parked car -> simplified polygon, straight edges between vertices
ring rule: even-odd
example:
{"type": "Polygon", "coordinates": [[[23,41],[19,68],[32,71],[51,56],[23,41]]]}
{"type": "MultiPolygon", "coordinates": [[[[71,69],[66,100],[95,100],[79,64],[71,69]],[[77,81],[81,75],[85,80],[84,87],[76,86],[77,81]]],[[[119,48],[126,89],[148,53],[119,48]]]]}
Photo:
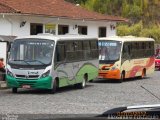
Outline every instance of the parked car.
{"type": "Polygon", "coordinates": [[[155,61],[155,68],[159,70],[160,70],[160,56],[156,56],[155,61]]]}

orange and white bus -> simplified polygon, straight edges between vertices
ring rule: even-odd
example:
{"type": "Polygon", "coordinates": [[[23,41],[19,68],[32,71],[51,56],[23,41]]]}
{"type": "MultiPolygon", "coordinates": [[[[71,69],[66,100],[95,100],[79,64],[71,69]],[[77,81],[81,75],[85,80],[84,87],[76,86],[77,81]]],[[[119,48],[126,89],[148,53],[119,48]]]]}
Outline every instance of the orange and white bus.
{"type": "Polygon", "coordinates": [[[149,74],[154,72],[155,66],[154,47],[154,39],[150,38],[146,38],[130,36],[122,36],[124,37],[113,36],[115,37],[99,38],[99,63],[100,61],[99,70],[99,76],[98,78],[108,79],[112,79],[119,80],[119,82],[121,82],[125,79],[127,78],[131,78],[140,76],[142,78],[149,74]]]}

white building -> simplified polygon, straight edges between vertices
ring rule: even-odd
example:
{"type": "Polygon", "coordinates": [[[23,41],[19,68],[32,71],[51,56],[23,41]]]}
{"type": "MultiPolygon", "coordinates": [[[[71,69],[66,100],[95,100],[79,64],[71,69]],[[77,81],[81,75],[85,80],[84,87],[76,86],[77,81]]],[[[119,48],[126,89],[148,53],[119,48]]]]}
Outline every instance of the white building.
{"type": "Polygon", "coordinates": [[[111,36],[116,35],[116,23],[119,22],[123,22],[127,19],[124,19],[119,17],[103,15],[98,13],[89,11],[81,7],[67,2],[63,0],[0,0],[0,35],[13,36],[19,36],[34,35],[38,33],[50,33],[58,35],[59,34],[67,34],[65,33],[74,34],[84,34],[99,37],[111,36]]]}

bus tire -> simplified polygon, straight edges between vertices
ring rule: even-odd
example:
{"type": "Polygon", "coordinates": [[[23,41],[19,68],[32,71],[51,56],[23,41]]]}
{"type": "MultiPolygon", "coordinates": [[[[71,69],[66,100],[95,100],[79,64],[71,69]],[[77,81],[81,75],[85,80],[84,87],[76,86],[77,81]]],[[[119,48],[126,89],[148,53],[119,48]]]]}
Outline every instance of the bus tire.
{"type": "Polygon", "coordinates": [[[121,79],[120,77],[119,83],[122,83],[124,81],[125,77],[125,73],[124,70],[121,74],[121,79]]]}
{"type": "Polygon", "coordinates": [[[86,79],[83,79],[82,83],[79,84],[79,88],[82,89],[86,87],[86,79]]]}
{"type": "Polygon", "coordinates": [[[87,74],[85,74],[82,82],[77,84],[77,87],[80,89],[84,89],[86,87],[86,83],[88,78],[87,74]]]}
{"type": "Polygon", "coordinates": [[[19,88],[13,87],[12,89],[12,93],[17,93],[17,89],[19,88]]]}
{"type": "Polygon", "coordinates": [[[146,69],[143,69],[142,73],[140,77],[142,79],[146,77],[146,69]]]}
{"type": "Polygon", "coordinates": [[[57,80],[55,78],[53,85],[53,89],[52,87],[51,92],[52,94],[56,93],[57,89],[57,80]]]}
{"type": "Polygon", "coordinates": [[[91,83],[93,82],[93,79],[88,81],[91,83]]]}

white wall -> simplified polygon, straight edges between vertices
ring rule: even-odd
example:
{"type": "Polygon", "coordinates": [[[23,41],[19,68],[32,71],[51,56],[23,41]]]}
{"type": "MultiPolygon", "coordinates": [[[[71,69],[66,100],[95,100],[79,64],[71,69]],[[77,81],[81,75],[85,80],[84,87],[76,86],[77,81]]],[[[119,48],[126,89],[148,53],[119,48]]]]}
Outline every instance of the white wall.
{"type": "Polygon", "coordinates": [[[103,22],[91,21],[75,20],[60,20],[59,19],[58,24],[70,25],[69,30],[70,33],[73,34],[77,34],[78,32],[78,27],[77,29],[73,29],[75,25],[86,26],[87,26],[88,30],[88,35],[98,37],[98,31],[99,27],[106,27],[107,30],[106,33],[107,36],[115,36],[116,34],[116,29],[112,30],[111,31],[110,25],[112,25],[116,26],[116,22],[103,22]]]}
{"type": "MultiPolygon", "coordinates": [[[[71,20],[55,18],[46,18],[42,17],[28,16],[4,16],[4,19],[1,15],[0,17],[0,35],[6,35],[21,36],[25,36],[30,35],[30,23],[41,23],[45,25],[45,24],[50,23],[56,24],[56,34],[58,34],[58,24],[69,25],[69,33],[72,34],[77,34],[78,32],[78,28],[74,28],[75,25],[87,26],[88,30],[88,35],[98,37],[98,28],[103,26],[107,28],[107,32],[106,35],[108,36],[112,36],[116,35],[116,30],[111,30],[110,27],[111,24],[114,25],[112,24],[116,25],[116,23],[114,22],[94,21],[75,20],[71,20]],[[20,23],[23,21],[26,21],[26,24],[22,27],[20,27],[20,23]]],[[[42,30],[45,31],[45,28],[42,30]]]]}
{"type": "Polygon", "coordinates": [[[116,34],[116,22],[109,22],[107,32],[107,36],[115,36],[116,34]],[[110,25],[114,25],[115,27],[115,29],[114,30],[110,28],[110,25]]]}
{"type": "Polygon", "coordinates": [[[13,35],[18,36],[26,36],[30,35],[30,23],[26,22],[24,26],[22,27],[20,27],[20,23],[23,21],[17,20],[13,22],[13,35]]]}
{"type": "Polygon", "coordinates": [[[11,26],[12,26],[10,22],[9,21],[4,19],[5,18],[0,17],[0,34],[3,35],[11,35],[12,34],[12,30],[11,26]]]}

